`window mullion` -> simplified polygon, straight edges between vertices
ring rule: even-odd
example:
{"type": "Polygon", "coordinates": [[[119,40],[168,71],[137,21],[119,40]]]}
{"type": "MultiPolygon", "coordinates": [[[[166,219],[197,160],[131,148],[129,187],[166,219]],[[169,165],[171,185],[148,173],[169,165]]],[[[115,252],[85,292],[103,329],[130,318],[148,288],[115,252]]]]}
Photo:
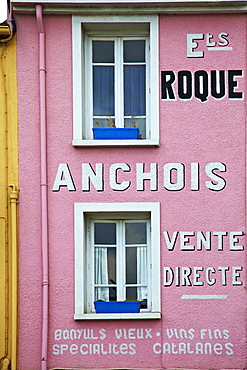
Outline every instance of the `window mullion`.
{"type": "Polygon", "coordinates": [[[150,117],[150,110],[151,95],[150,76],[150,40],[148,39],[146,39],[146,138],[150,138],[151,136],[150,117]]]}
{"type": "Polygon", "coordinates": [[[151,312],[152,308],[152,299],[149,298],[152,297],[152,288],[151,284],[153,271],[152,260],[152,253],[151,255],[152,247],[151,245],[152,241],[152,236],[151,234],[152,232],[150,220],[147,220],[147,278],[148,276],[147,285],[147,292],[148,294],[147,307],[151,312]]]}
{"type": "MultiPolygon", "coordinates": [[[[87,94],[88,98],[86,101],[87,106],[86,107],[86,112],[88,112],[89,122],[90,122],[89,126],[85,121],[85,125],[87,133],[86,132],[87,137],[93,138],[92,137],[93,117],[93,74],[92,53],[92,39],[88,37],[86,37],[86,50],[90,50],[89,51],[85,56],[85,62],[86,66],[84,67],[90,72],[87,74],[85,74],[85,84],[86,88],[85,91],[85,95],[87,94]]],[[[87,120],[86,116],[84,119],[87,120]]]]}
{"type": "Polygon", "coordinates": [[[117,223],[117,292],[118,292],[117,296],[117,300],[124,300],[125,298],[124,286],[125,280],[125,255],[124,250],[123,229],[123,224],[121,220],[120,219],[117,223]]]}
{"type": "Polygon", "coordinates": [[[117,37],[115,45],[115,119],[116,127],[124,127],[123,106],[123,42],[122,38],[117,37]]]}
{"type": "Polygon", "coordinates": [[[87,309],[90,313],[93,309],[92,302],[94,301],[95,287],[95,277],[94,270],[95,272],[94,259],[94,221],[90,220],[86,231],[87,233],[88,238],[88,242],[90,246],[88,249],[87,268],[89,278],[88,281],[87,294],[89,295],[87,301],[87,305],[88,305],[87,309]]]}

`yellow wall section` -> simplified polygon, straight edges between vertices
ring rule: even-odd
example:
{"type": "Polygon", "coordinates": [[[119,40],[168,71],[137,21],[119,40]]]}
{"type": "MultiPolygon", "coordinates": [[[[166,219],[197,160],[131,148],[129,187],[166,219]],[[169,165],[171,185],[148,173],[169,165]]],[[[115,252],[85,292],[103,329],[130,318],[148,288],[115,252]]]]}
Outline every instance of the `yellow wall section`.
{"type": "Polygon", "coordinates": [[[17,310],[15,298],[17,290],[17,278],[16,263],[11,262],[12,256],[16,260],[15,253],[16,244],[15,235],[16,225],[11,214],[15,213],[11,210],[10,202],[11,192],[14,190],[8,185],[12,184],[18,188],[18,155],[17,126],[17,89],[16,66],[16,36],[6,43],[0,43],[0,273],[0,369],[7,369],[9,360],[12,362],[11,369],[16,369],[16,328],[14,328],[16,320],[15,314],[17,310]]]}

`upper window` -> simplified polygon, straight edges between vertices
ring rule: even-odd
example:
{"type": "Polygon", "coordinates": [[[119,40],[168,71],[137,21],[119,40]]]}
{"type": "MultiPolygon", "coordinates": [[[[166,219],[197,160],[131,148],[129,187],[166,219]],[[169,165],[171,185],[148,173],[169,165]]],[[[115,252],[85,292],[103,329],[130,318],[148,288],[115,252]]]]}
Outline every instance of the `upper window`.
{"type": "Polygon", "coordinates": [[[89,39],[89,58],[91,55],[90,71],[89,86],[88,90],[92,92],[92,104],[90,101],[92,116],[89,118],[91,122],[90,127],[103,128],[107,127],[114,128],[118,127],[131,128],[139,128],[139,139],[146,139],[146,101],[148,85],[146,70],[146,55],[147,39],[128,39],[119,37],[114,39],[111,38],[103,40],[95,38],[89,39]]]}
{"type": "Polygon", "coordinates": [[[158,117],[158,76],[157,17],[150,17],[83,17],[73,16],[73,44],[74,102],[74,145],[158,145],[158,128],[159,124],[158,117]],[[99,131],[103,132],[106,127],[112,136],[118,131],[114,128],[122,129],[124,137],[119,137],[98,139],[94,129],[104,129],[99,131]],[[135,131],[137,136],[133,139],[127,136],[128,131],[135,131]]]}
{"type": "Polygon", "coordinates": [[[160,318],[159,295],[159,212],[159,205],[155,203],[97,204],[87,204],[77,203],[75,207],[76,227],[76,253],[75,257],[76,263],[76,310],[75,319],[121,318],[160,318]],[[117,301],[140,301],[140,313],[128,315],[123,314],[119,315],[95,314],[94,301],[112,302],[117,301]],[[151,224],[156,225],[153,229],[151,224]]]}

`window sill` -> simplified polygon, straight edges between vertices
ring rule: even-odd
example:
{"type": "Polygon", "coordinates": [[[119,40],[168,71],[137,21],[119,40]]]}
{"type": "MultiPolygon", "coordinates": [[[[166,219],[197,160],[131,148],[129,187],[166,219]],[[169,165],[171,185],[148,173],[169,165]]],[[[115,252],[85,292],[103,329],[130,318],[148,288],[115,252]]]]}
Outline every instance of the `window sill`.
{"type": "Polygon", "coordinates": [[[74,320],[107,320],[132,319],[161,319],[161,314],[160,312],[156,312],[150,313],[151,312],[146,313],[142,312],[144,313],[120,313],[112,314],[114,313],[108,314],[97,314],[93,313],[87,314],[74,314],[74,320]]]}
{"type": "Polygon", "coordinates": [[[149,146],[153,147],[155,146],[159,146],[159,140],[85,140],[75,139],[72,141],[72,145],[76,147],[78,146],[83,147],[87,147],[87,146],[91,147],[93,146],[97,147],[102,146],[125,146],[130,147],[135,146],[142,147],[149,146]]]}

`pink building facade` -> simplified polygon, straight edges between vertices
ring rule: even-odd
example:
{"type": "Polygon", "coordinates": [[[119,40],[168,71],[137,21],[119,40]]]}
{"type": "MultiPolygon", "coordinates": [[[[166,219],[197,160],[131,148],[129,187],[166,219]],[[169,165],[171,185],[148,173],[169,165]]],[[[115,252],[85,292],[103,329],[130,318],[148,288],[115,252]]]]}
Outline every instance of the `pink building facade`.
{"type": "Polygon", "coordinates": [[[17,30],[17,52],[19,127],[19,342],[18,369],[34,370],[41,369],[243,369],[246,365],[246,143],[246,25],[245,2],[187,3],[136,1],[44,2],[38,6],[32,1],[13,1],[17,30]],[[139,312],[95,313],[94,301],[136,301],[142,304],[139,312]],[[95,139],[92,128],[110,128],[111,132],[139,129],[137,138],[95,139]]]}

